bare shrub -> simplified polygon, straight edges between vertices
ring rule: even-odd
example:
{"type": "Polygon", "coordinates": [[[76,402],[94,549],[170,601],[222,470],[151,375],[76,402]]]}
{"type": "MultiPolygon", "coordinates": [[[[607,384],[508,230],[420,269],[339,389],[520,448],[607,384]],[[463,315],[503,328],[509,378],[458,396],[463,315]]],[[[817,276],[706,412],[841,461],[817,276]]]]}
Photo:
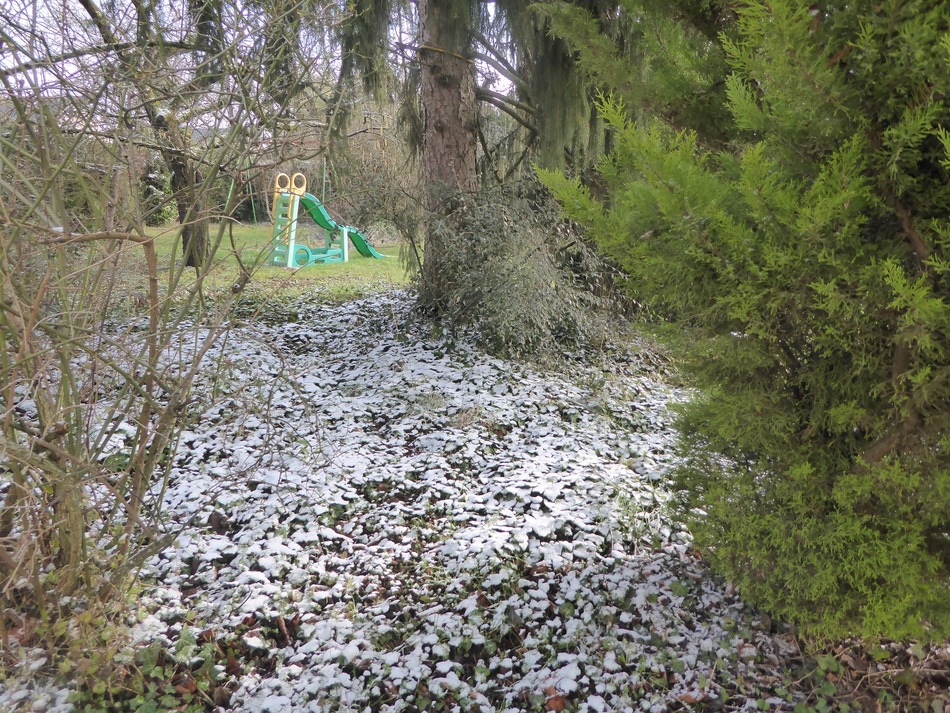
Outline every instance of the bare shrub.
{"type": "MultiPolygon", "coordinates": [[[[225,333],[232,305],[265,256],[244,263],[235,249],[240,272],[232,287],[208,301],[205,286],[224,263],[226,227],[241,196],[230,179],[238,172],[257,182],[278,162],[306,149],[285,138],[282,110],[296,90],[291,55],[238,33],[213,37],[216,46],[199,51],[167,39],[168,26],[145,5],[126,43],[127,17],[110,5],[79,3],[53,15],[22,0],[0,7],[0,41],[5,62],[0,72],[0,287],[0,546],[0,664],[20,665],[29,658],[18,647],[45,646],[47,662],[66,677],[107,675],[76,660],[91,641],[105,642],[103,617],[119,617],[140,563],[167,543],[162,524],[162,493],[181,434],[194,416],[195,380],[213,370],[214,346],[225,333]],[[171,173],[169,190],[144,197],[140,186],[156,156],[171,173]],[[160,239],[175,243],[175,259],[160,273],[155,243],[160,239]],[[179,221],[166,229],[150,230],[145,227],[171,208],[179,221]],[[44,38],[56,37],[60,46],[52,48],[44,38]]],[[[282,33],[293,25],[258,8],[257,20],[282,33]]],[[[225,3],[223,13],[250,13],[249,8],[225,3]]],[[[201,22],[185,10],[177,23],[201,22]]]]}
{"type": "Polygon", "coordinates": [[[612,307],[602,288],[610,282],[610,270],[584,242],[571,225],[559,217],[557,208],[533,180],[511,187],[497,187],[454,201],[456,207],[443,217],[431,216],[428,227],[443,247],[440,304],[432,304],[424,284],[420,291],[423,308],[440,313],[452,329],[472,329],[485,346],[500,353],[558,355],[569,349],[600,344],[606,336],[612,307]]]}

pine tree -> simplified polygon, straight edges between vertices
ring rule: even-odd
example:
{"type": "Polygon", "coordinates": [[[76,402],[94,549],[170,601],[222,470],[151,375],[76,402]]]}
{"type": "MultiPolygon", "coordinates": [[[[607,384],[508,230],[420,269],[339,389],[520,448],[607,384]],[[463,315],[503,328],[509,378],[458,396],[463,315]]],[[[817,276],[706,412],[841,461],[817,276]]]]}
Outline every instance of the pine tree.
{"type": "MultiPolygon", "coordinates": [[[[475,78],[469,53],[471,43],[473,9],[470,0],[422,0],[419,5],[421,44],[418,51],[421,67],[421,97],[423,109],[423,139],[421,155],[426,207],[432,214],[444,214],[452,209],[453,197],[460,192],[471,194],[476,189],[476,125],[475,78]]],[[[438,230],[430,230],[427,237],[422,272],[423,299],[432,303],[440,303],[449,291],[448,278],[443,267],[446,250],[438,230]]]]}
{"type": "MultiPolygon", "coordinates": [[[[418,13],[419,41],[413,46],[420,70],[409,75],[417,83],[421,116],[410,110],[411,138],[417,140],[423,183],[424,202],[432,220],[426,232],[420,294],[423,304],[435,312],[444,311],[458,285],[458,276],[445,273],[455,267],[478,268],[447,257],[444,230],[466,232],[454,211],[462,202],[459,197],[473,197],[478,191],[477,155],[480,147],[483,156],[493,153],[480,131],[479,105],[513,118],[522,133],[521,140],[501,143],[519,146],[518,156],[503,170],[484,172],[501,182],[515,172],[516,167],[529,167],[532,160],[549,167],[563,167],[579,175],[604,151],[604,128],[592,103],[592,84],[577,63],[573,43],[554,32],[558,14],[529,0],[421,0],[413,5],[418,13]],[[509,96],[476,84],[476,62],[491,69],[513,86],[509,96]]],[[[335,131],[344,125],[345,102],[341,101],[343,89],[356,73],[362,75],[366,89],[380,89],[390,36],[395,28],[385,19],[399,17],[398,35],[403,36],[413,13],[399,14],[409,4],[402,0],[354,0],[352,18],[341,27],[340,79],[328,113],[335,131]]],[[[618,3],[607,0],[574,0],[564,6],[592,19],[590,31],[623,55],[634,30],[626,16],[618,13],[618,3]]]]}
{"type": "Polygon", "coordinates": [[[945,2],[930,1],[806,5],[788,0],[745,0],[733,6],[735,18],[709,49],[723,52],[730,70],[721,77],[730,118],[721,141],[713,142],[688,119],[697,105],[675,112],[648,106],[633,93],[604,99],[601,112],[616,134],[617,151],[600,165],[612,197],[609,208],[597,203],[581,185],[550,173],[547,178],[570,214],[588,225],[606,250],[630,272],[630,289],[672,324],[688,371],[701,393],[682,413],[684,464],[680,471],[698,543],[746,596],[822,635],[947,636],[950,632],[950,285],[950,20],[945,2]]]}

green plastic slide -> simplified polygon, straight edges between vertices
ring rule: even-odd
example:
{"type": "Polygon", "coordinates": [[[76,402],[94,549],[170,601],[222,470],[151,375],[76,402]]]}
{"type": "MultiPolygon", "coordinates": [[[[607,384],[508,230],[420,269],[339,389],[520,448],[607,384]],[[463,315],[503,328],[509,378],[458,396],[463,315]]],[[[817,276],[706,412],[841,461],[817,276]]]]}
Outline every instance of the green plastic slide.
{"type": "Polygon", "coordinates": [[[332,219],[321,202],[311,194],[307,193],[300,197],[300,204],[311,216],[317,225],[327,230],[336,230],[338,226],[332,219]]]}
{"type": "Polygon", "coordinates": [[[307,193],[300,197],[300,204],[314,220],[317,225],[326,230],[333,231],[345,229],[356,250],[364,257],[385,258],[386,256],[376,250],[359,230],[351,226],[340,226],[331,218],[323,204],[312,194],[307,193]]]}
{"type": "Polygon", "coordinates": [[[365,257],[385,258],[386,256],[377,251],[357,229],[349,226],[345,226],[349,237],[351,241],[359,253],[365,257]]]}

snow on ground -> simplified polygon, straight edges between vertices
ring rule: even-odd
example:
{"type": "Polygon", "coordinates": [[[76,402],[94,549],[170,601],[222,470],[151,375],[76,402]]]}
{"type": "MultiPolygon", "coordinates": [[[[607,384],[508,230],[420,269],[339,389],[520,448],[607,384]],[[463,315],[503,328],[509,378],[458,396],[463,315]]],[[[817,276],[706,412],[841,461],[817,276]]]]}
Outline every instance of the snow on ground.
{"type": "Polygon", "coordinates": [[[404,318],[412,309],[408,294],[389,293],[338,306],[313,306],[298,320],[279,325],[235,328],[220,349],[227,360],[204,374],[200,387],[218,397],[183,437],[165,497],[170,530],[178,532],[174,545],[148,562],[136,635],[142,643],[158,641],[174,647],[186,630],[238,643],[246,655],[229,667],[233,692],[227,707],[236,711],[622,711],[756,708],[767,700],[773,710],[792,708],[778,696],[786,641],[763,630],[758,617],[703,568],[669,505],[668,470],[673,460],[668,405],[683,397],[644,354],[633,351],[575,360],[555,374],[487,356],[467,343],[451,342],[404,318]]]}

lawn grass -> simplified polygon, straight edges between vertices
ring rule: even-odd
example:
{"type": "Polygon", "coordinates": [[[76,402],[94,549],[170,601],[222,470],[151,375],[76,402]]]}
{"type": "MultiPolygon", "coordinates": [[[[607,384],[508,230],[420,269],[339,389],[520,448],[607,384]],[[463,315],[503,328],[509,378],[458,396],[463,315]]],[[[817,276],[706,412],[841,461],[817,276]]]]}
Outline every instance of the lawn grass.
{"type": "MultiPolygon", "coordinates": [[[[312,265],[304,268],[292,269],[264,264],[270,252],[272,227],[268,224],[251,225],[241,224],[226,225],[216,224],[211,226],[211,242],[215,246],[210,268],[203,281],[203,292],[211,297],[229,291],[241,273],[241,264],[253,274],[242,295],[244,301],[252,303],[289,299],[303,294],[316,293],[328,301],[343,301],[366,293],[408,285],[410,280],[398,246],[375,246],[387,259],[365,258],[351,246],[348,262],[312,265]]],[[[195,270],[183,269],[178,225],[170,225],[151,229],[158,262],[160,294],[171,299],[193,288],[196,278],[195,270]],[[168,289],[178,275],[174,290],[168,289]]],[[[146,294],[147,286],[144,252],[138,246],[130,245],[122,249],[120,281],[131,295],[146,294]]],[[[322,243],[322,231],[302,225],[298,230],[297,243],[315,247],[322,243]]]]}

